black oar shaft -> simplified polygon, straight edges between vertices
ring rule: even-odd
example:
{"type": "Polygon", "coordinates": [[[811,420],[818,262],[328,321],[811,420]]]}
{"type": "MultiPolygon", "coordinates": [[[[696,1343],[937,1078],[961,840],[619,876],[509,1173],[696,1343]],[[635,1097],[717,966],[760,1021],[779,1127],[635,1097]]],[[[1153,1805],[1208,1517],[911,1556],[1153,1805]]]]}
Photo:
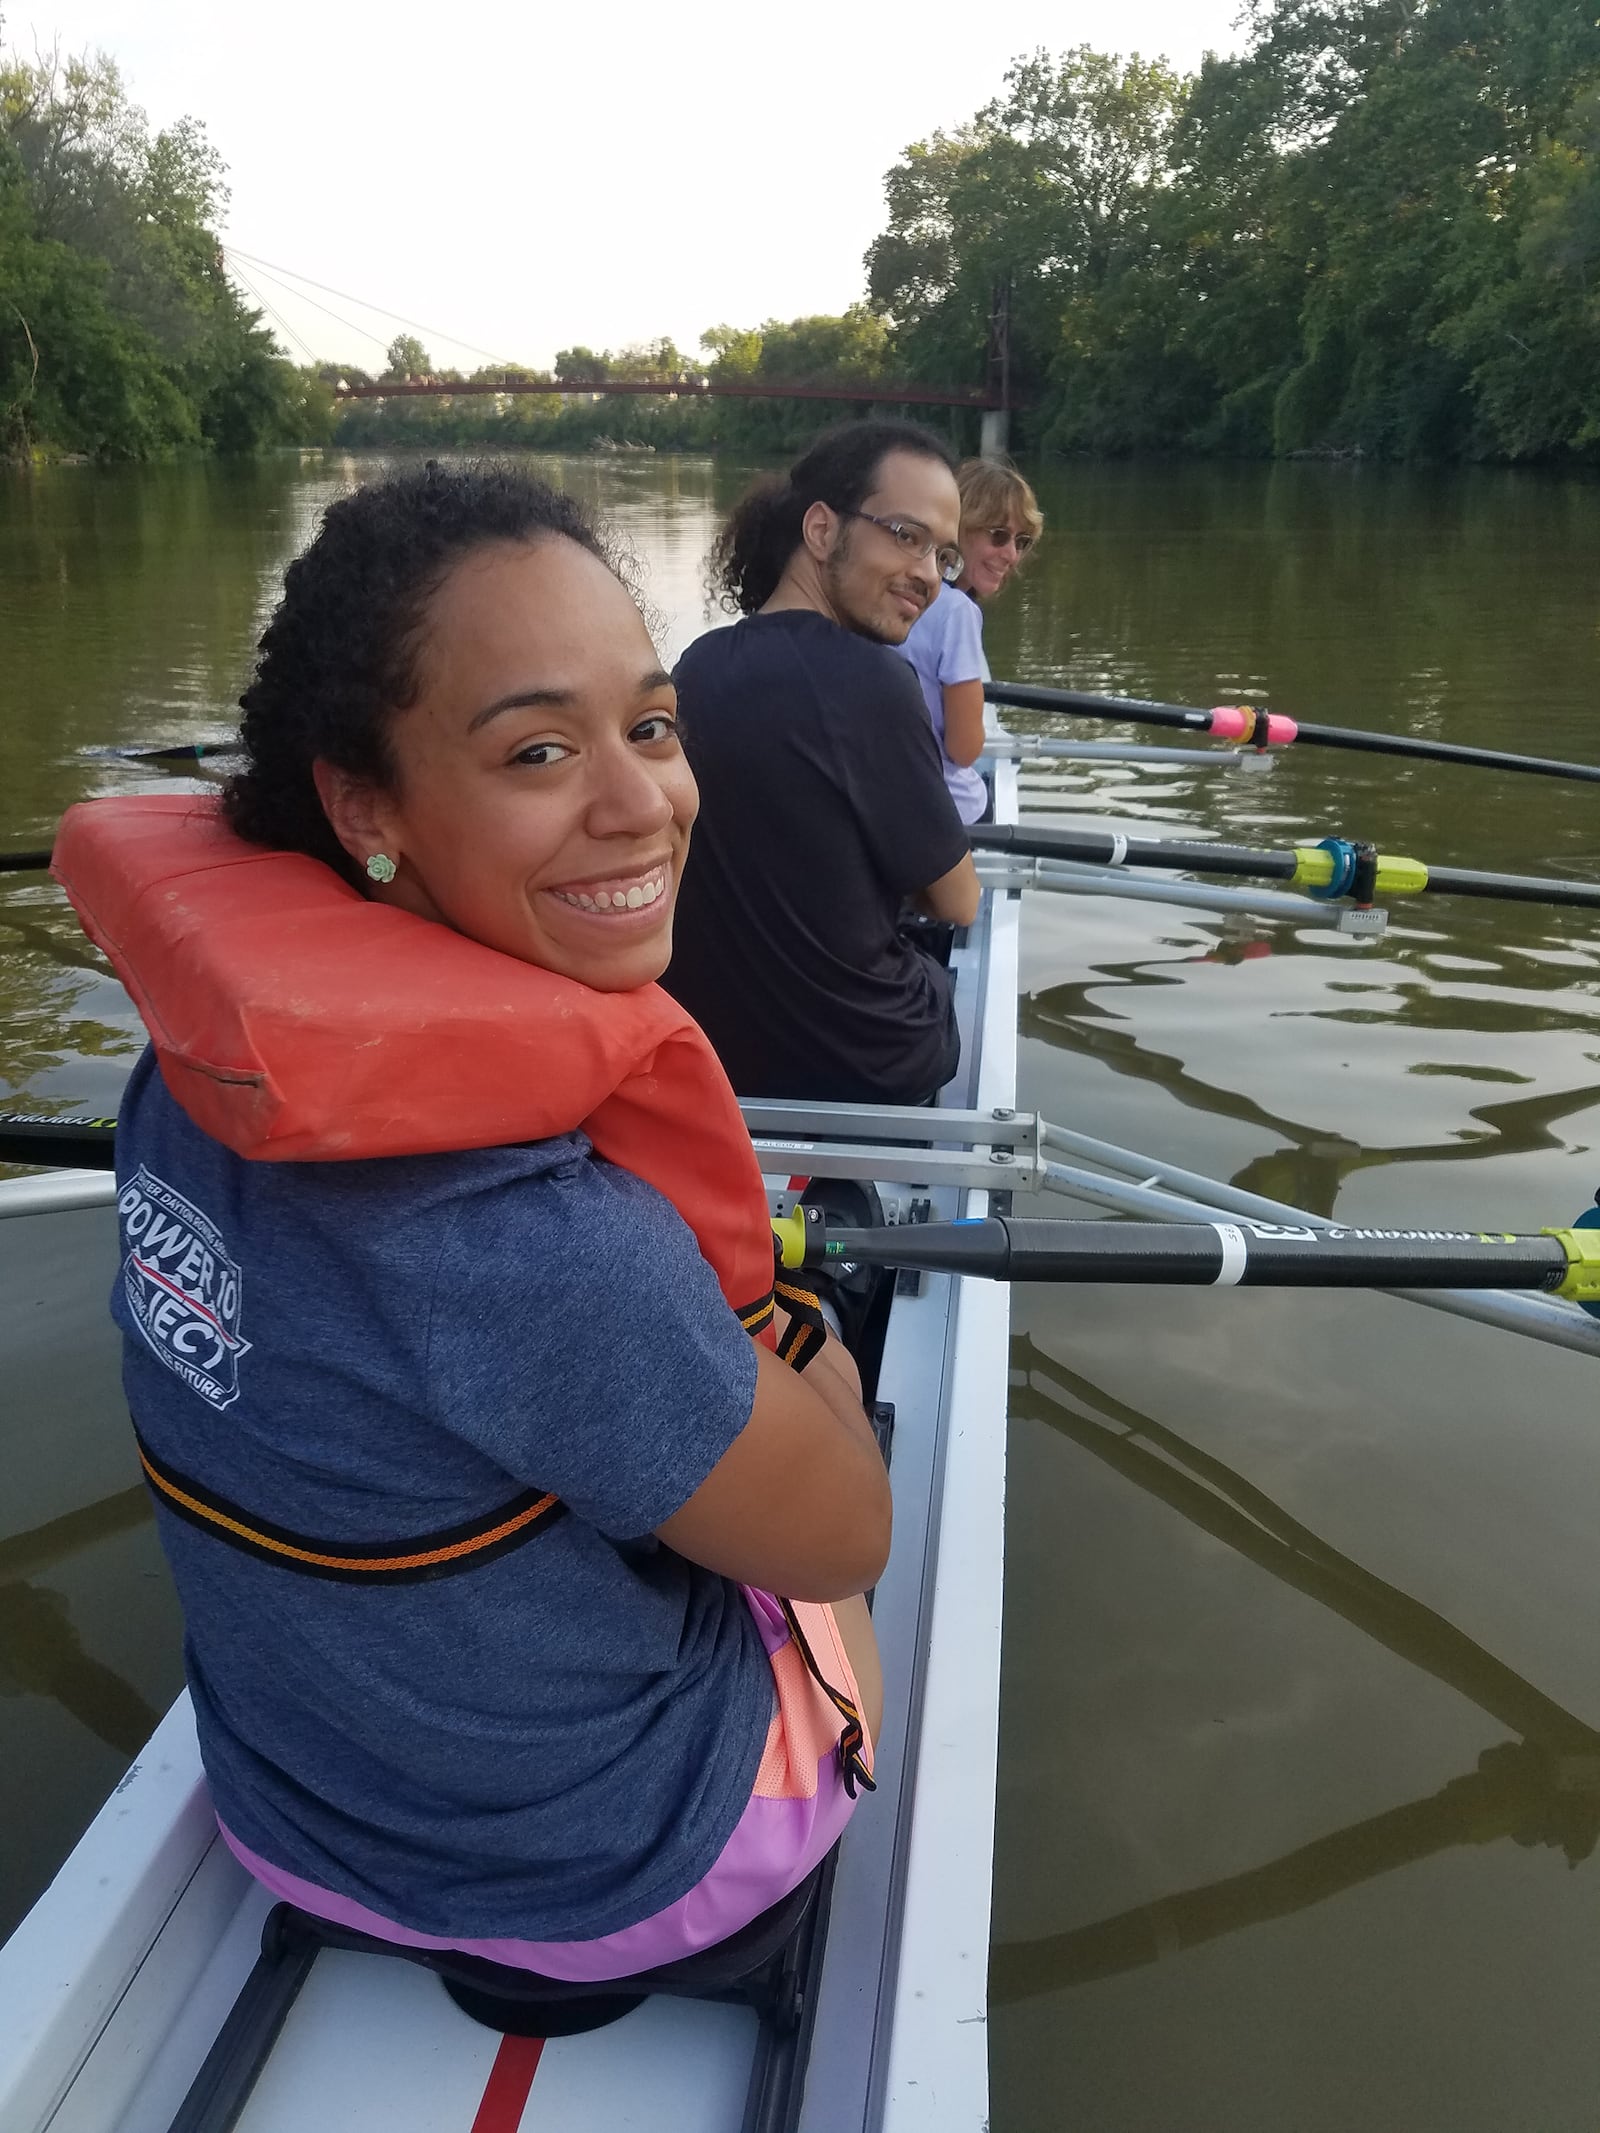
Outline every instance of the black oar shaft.
{"type": "Polygon", "coordinates": [[[1314,746],[1450,763],[1470,767],[1480,767],[1518,774],[1538,775],[1585,782],[1600,782],[1600,766],[1405,736],[1296,721],[1296,740],[1314,746]]]}
{"type": "Polygon", "coordinates": [[[1600,905],[1600,886],[1585,882],[1564,882],[1553,878],[1529,877],[1433,866],[1428,867],[1427,891],[1489,899],[1592,908],[1600,905]]]}
{"type": "MultiPolygon", "coordinates": [[[[1422,738],[1296,720],[1295,742],[1348,751],[1391,755],[1585,782],[1600,782],[1600,766],[1422,738]]],[[[1203,734],[1212,731],[1210,710],[1033,685],[992,682],[985,685],[985,699],[1020,709],[1182,729],[1203,734]]]]}
{"type": "Polygon", "coordinates": [[[216,758],[232,758],[242,753],[242,744],[236,740],[207,743],[164,744],[141,748],[114,746],[93,752],[105,757],[128,762],[181,763],[209,761],[216,758]]]}
{"type": "Polygon", "coordinates": [[[814,1230],[807,1235],[807,1264],[826,1265],[846,1260],[1011,1281],[1148,1284],[1165,1286],[1499,1288],[1548,1291],[1560,1289],[1569,1272],[1568,1252],[1559,1237],[1488,1236],[1451,1231],[1305,1230],[1266,1231],[1251,1225],[1225,1223],[1144,1227],[1118,1222],[991,1217],[968,1223],[910,1224],[875,1230],[827,1228],[825,1244],[814,1230]]]}
{"type": "Polygon", "coordinates": [[[0,1113],[0,1163],[108,1170],[114,1169],[114,1122],[109,1120],[54,1120],[0,1113]]]}
{"type": "Polygon", "coordinates": [[[983,687],[986,701],[1047,713],[1058,713],[1167,727],[1203,733],[1210,731],[1209,711],[1146,700],[1116,697],[1037,686],[992,681],[983,687]]]}
{"type": "Polygon", "coordinates": [[[49,849],[39,849],[0,854],[0,872],[47,871],[50,865],[52,853],[49,849]]]}
{"type": "Polygon", "coordinates": [[[1072,830],[1030,825],[983,826],[968,832],[973,850],[1007,852],[1026,857],[1052,858],[1099,866],[1139,866],[1162,870],[1207,872],[1257,879],[1293,880],[1299,863],[1293,850],[1273,851],[1208,842],[1130,838],[1104,832],[1072,830]]]}

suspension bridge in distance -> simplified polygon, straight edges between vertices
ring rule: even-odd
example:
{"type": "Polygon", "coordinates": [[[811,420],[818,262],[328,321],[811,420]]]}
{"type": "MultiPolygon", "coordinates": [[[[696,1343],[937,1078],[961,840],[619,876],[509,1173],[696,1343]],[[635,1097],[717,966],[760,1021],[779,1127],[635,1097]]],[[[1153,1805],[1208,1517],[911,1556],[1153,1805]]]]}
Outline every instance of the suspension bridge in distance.
{"type": "Polygon", "coordinates": [[[946,388],[881,380],[838,380],[736,379],[693,373],[654,378],[546,379],[515,373],[484,377],[481,373],[469,380],[430,378],[353,383],[341,380],[332,388],[335,401],[424,398],[564,395],[574,397],[632,397],[790,399],[928,408],[977,409],[982,417],[981,453],[985,458],[1004,454],[1008,438],[1010,399],[1003,379],[987,389],[946,388]]]}
{"type": "MultiPolygon", "coordinates": [[[[428,375],[377,379],[339,376],[332,365],[323,370],[335,402],[422,398],[543,396],[699,399],[718,397],[973,410],[982,415],[982,451],[986,457],[1004,452],[1013,400],[1010,385],[1010,281],[997,280],[991,295],[985,386],[949,387],[882,379],[735,377],[688,367],[672,373],[641,376],[556,377],[523,370],[501,357],[470,378],[428,375]]],[[[327,314],[348,331],[382,344],[382,336],[357,325],[306,291],[312,289],[384,315],[420,334],[438,331],[229,246],[224,256],[227,271],[313,364],[315,354],[256,286],[257,278],[327,314]]]]}
{"type": "MultiPolygon", "coordinates": [[[[982,415],[983,454],[1004,452],[1012,407],[1010,351],[1011,282],[1004,276],[992,285],[984,387],[951,387],[873,378],[734,377],[689,366],[660,375],[564,377],[532,372],[461,340],[456,345],[488,358],[489,366],[470,377],[426,375],[376,379],[340,376],[333,364],[321,369],[336,402],[414,398],[545,396],[788,399],[836,403],[975,410],[982,415]]],[[[312,350],[257,286],[258,279],[325,314],[347,331],[382,345],[383,335],[356,324],[307,291],[314,289],[433,337],[439,331],[230,246],[223,255],[226,271],[313,365],[318,361],[312,350]]]]}
{"type": "Polygon", "coordinates": [[[334,400],[381,400],[386,398],[527,395],[772,399],[975,410],[983,416],[981,452],[986,457],[1004,453],[1013,401],[1010,382],[1009,283],[997,283],[991,301],[985,386],[965,388],[876,379],[808,379],[737,377],[692,370],[651,377],[555,378],[512,369],[478,373],[470,380],[434,377],[352,382],[340,379],[333,389],[334,400]]]}
{"type": "Polygon", "coordinates": [[[332,391],[335,401],[411,397],[530,395],[786,398],[999,410],[1007,403],[986,389],[954,389],[876,380],[799,381],[773,378],[736,380],[698,373],[657,378],[543,379],[512,372],[499,379],[478,375],[469,380],[431,378],[336,384],[332,391]]]}

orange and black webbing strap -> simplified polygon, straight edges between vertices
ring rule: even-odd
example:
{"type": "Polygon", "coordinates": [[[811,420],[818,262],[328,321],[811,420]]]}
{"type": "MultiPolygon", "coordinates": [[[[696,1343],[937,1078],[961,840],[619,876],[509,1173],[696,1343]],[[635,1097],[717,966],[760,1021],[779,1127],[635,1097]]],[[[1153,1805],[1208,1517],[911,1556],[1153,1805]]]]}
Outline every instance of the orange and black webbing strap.
{"type": "Polygon", "coordinates": [[[135,1436],[145,1476],[160,1502],[185,1521],[242,1552],[291,1571],[330,1580],[368,1584],[413,1583],[445,1577],[492,1561],[546,1532],[567,1509],[558,1497],[531,1489],[481,1517],[431,1534],[389,1541],[359,1543],[319,1539],[293,1531],[256,1516],[156,1458],[136,1429],[135,1436]]]}
{"type": "Polygon", "coordinates": [[[791,1324],[778,1351],[782,1360],[801,1373],[821,1350],[827,1338],[827,1328],[817,1293],[784,1276],[779,1239],[774,1235],[775,1288],[755,1303],[737,1309],[736,1314],[747,1333],[758,1336],[775,1318],[775,1299],[781,1299],[790,1314],[791,1324]]]}
{"type": "Polygon", "coordinates": [[[809,1672],[846,1722],[838,1743],[846,1795],[853,1800],[859,1788],[871,1792],[876,1790],[876,1782],[865,1759],[865,1728],[860,1711],[852,1700],[828,1681],[810,1648],[791,1602],[779,1596],[779,1602],[791,1637],[809,1672]]]}
{"type": "Polygon", "coordinates": [[[779,1350],[780,1358],[798,1372],[803,1371],[825,1345],[827,1328],[817,1293],[779,1274],[775,1279],[775,1296],[784,1303],[790,1314],[790,1326],[779,1350]]]}
{"type": "Polygon", "coordinates": [[[759,1335],[773,1320],[775,1308],[773,1291],[769,1290],[762,1298],[752,1304],[737,1308],[736,1313],[746,1332],[753,1336],[759,1335]]]}

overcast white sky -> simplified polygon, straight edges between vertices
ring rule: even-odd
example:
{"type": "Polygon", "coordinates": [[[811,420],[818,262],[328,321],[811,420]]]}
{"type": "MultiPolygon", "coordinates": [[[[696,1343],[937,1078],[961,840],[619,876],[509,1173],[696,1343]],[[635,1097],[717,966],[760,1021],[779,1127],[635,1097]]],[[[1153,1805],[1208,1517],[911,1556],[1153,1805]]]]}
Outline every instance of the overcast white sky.
{"type": "MultiPolygon", "coordinates": [[[[963,121],[998,90],[1010,58],[1084,43],[1195,66],[1206,49],[1232,50],[1238,0],[979,0],[773,6],[760,0],[623,0],[475,0],[472,5],[359,0],[0,0],[8,42],[26,51],[35,40],[110,51],[156,126],[187,112],[201,118],[231,170],[227,241],[245,254],[421,321],[435,362],[473,367],[477,353],[542,365],[563,345],[619,346],[668,332],[691,353],[707,325],[838,311],[863,294],[862,253],[882,225],[882,176],[908,143],[963,121]]],[[[316,356],[375,366],[382,349],[239,262],[316,356]]],[[[315,290],[316,301],[387,340],[399,324],[315,290]]]]}

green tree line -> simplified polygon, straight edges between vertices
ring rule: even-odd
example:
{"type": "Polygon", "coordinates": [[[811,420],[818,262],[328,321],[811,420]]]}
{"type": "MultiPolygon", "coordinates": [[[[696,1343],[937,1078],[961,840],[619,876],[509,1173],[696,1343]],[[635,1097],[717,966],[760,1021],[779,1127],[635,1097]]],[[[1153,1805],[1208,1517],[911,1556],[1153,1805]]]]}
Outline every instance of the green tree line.
{"type": "Polygon", "coordinates": [[[114,63],[103,56],[63,60],[56,52],[29,61],[0,48],[0,457],[55,451],[102,457],[146,457],[188,448],[235,452],[326,433],[332,410],[325,386],[287,361],[227,280],[215,225],[226,198],[222,163],[197,122],[186,118],[156,133],[130,99],[114,63]]]}
{"type": "MultiPolygon", "coordinates": [[[[707,333],[704,368],[750,381],[859,376],[864,402],[891,380],[974,386],[990,377],[991,317],[1004,302],[1017,443],[1041,451],[1360,455],[1403,460],[1593,461],[1600,456],[1600,23],[1592,0],[1245,0],[1245,50],[1183,77],[1164,62],[1079,49],[1017,60],[1000,94],[962,126],[912,145],[886,176],[887,224],[866,255],[868,301],[844,316],[707,333]]],[[[552,445],[614,432],[661,445],[784,449],[818,424],[815,402],[506,404],[495,432],[552,445]]],[[[395,404],[342,417],[350,441],[485,432],[485,411],[395,404]]],[[[683,362],[669,343],[621,357],[567,350],[556,372],[573,378],[683,362]]]]}
{"type": "MultiPolygon", "coordinates": [[[[375,379],[341,365],[297,370],[228,283],[213,226],[225,197],[220,162],[192,120],[153,135],[108,60],[0,62],[0,452],[40,445],[133,456],[190,444],[230,450],[334,435],[346,445],[722,448],[756,455],[789,451],[830,415],[882,404],[894,383],[974,388],[992,376],[991,317],[1004,305],[1017,445],[1032,450],[1593,462],[1600,454],[1600,27],[1594,0],[1244,0],[1244,50],[1183,77],[1164,62],[1078,49],[1017,60],[998,95],[963,125],[911,145],[886,176],[886,225],[867,253],[865,299],[842,314],[708,329],[693,359],[666,339],[619,351],[566,348],[549,372],[435,372],[421,343],[401,335],[375,379]],[[493,386],[704,377],[770,389],[771,398],[570,396],[532,391],[363,399],[330,405],[337,385],[430,379],[493,386]],[[840,406],[784,396],[785,383],[858,382],[860,399],[840,406]]],[[[974,442],[974,417],[939,416],[962,446],[974,442]]]]}
{"type": "Polygon", "coordinates": [[[385,368],[374,377],[348,366],[324,366],[322,376],[330,386],[420,381],[518,387],[517,393],[374,398],[343,402],[338,412],[335,440],[350,447],[461,446],[491,442],[502,447],[561,450],[648,448],[663,451],[731,450],[759,457],[797,449],[827,420],[874,407],[876,391],[904,377],[886,320],[862,303],[837,316],[813,316],[746,329],[723,324],[708,328],[693,359],[667,337],[616,351],[577,346],[560,351],[548,373],[491,366],[469,373],[437,368],[420,342],[403,334],[389,346],[385,368]],[[682,380],[686,387],[706,379],[769,389],[757,398],[703,398],[688,390],[681,396],[588,396],[529,390],[543,383],[572,385],[631,379],[682,380]],[[860,385],[860,399],[834,403],[783,397],[784,383],[823,382],[860,385]]]}
{"type": "Polygon", "coordinates": [[[915,375],[974,376],[983,360],[993,290],[1010,287],[1012,383],[1028,407],[1024,432],[1046,450],[1354,453],[1397,459],[1592,459],[1600,445],[1600,21],[1591,0],[1246,0],[1246,50],[1183,79],[1163,64],[1080,49],[1015,63],[1001,95],[961,128],[913,145],[887,177],[889,223],[868,254],[870,300],[915,375]]]}

